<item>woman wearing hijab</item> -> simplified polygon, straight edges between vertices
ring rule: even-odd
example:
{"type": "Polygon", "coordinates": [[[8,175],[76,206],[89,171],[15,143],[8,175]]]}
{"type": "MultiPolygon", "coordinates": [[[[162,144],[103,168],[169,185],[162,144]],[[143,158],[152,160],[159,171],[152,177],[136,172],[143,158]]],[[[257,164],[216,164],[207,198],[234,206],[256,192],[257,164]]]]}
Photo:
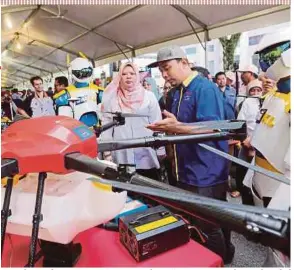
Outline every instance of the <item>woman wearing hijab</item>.
{"type": "Polygon", "coordinates": [[[158,89],[155,79],[151,78],[152,77],[148,77],[144,79],[143,86],[145,89],[150,91],[153,92],[157,100],[161,99],[160,98],[160,95],[158,89]]]}
{"type": "MultiPolygon", "coordinates": [[[[153,132],[146,128],[147,125],[154,122],[162,119],[161,113],[157,99],[151,91],[146,91],[140,83],[139,72],[138,68],[132,63],[127,63],[121,66],[118,76],[109,84],[105,90],[102,101],[101,109],[102,113],[102,125],[106,124],[112,121],[112,115],[105,112],[118,112],[139,114],[145,116],[139,117],[127,117],[125,120],[125,125],[115,127],[106,131],[101,134],[101,140],[112,140],[128,139],[152,136],[153,132]]],[[[157,157],[161,160],[165,158],[165,150],[163,146],[156,151],[149,147],[143,147],[141,148],[125,149],[104,153],[104,158],[118,164],[126,164],[135,165],[137,172],[145,176],[155,179],[159,179],[158,169],[161,168],[157,157]]]]}

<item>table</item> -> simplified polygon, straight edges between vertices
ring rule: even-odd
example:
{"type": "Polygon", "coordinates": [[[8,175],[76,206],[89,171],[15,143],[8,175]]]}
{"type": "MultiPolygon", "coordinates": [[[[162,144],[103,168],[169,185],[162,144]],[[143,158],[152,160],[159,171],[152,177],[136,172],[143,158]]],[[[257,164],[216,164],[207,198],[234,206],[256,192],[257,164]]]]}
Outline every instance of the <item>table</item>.
{"type": "MultiPolygon", "coordinates": [[[[80,234],[75,238],[74,242],[80,242],[82,245],[82,253],[76,267],[160,267],[222,267],[223,265],[222,259],[216,254],[196,242],[192,240],[187,244],[158,255],[154,257],[138,263],[133,258],[126,249],[120,242],[118,233],[98,228],[93,228],[80,234]]],[[[16,235],[11,235],[11,240],[13,247],[13,255],[11,265],[13,267],[23,267],[27,263],[28,257],[30,238],[16,235]]],[[[4,251],[3,252],[2,267],[9,267],[10,263],[11,245],[9,238],[6,235],[4,251]]],[[[36,265],[36,267],[42,267],[42,258],[36,265]]]]}

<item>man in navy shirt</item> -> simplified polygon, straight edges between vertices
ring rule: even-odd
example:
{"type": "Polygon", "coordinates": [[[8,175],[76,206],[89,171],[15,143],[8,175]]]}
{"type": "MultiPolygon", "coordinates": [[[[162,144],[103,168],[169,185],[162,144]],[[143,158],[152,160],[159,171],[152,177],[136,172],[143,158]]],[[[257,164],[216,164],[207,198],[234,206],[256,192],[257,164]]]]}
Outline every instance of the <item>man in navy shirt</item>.
{"type": "MultiPolygon", "coordinates": [[[[159,67],[165,81],[170,83],[174,89],[170,107],[171,111],[178,121],[186,123],[214,120],[225,120],[224,100],[217,86],[206,78],[199,76],[196,71],[192,71],[184,51],[179,46],[172,46],[160,49],[157,56],[157,61],[148,67],[159,67]]],[[[223,158],[202,148],[197,144],[180,144],[175,146],[175,163],[176,175],[179,187],[199,194],[204,196],[226,201],[226,195],[228,187],[228,162],[223,158]]],[[[230,236],[228,232],[224,230],[225,237],[226,252],[220,255],[227,261],[233,258],[233,247],[230,241],[230,236]]],[[[205,143],[222,151],[228,152],[228,141],[210,141],[205,143]]],[[[148,127],[156,131],[156,124],[148,127]]]]}
{"type": "Polygon", "coordinates": [[[223,72],[219,72],[215,75],[216,83],[223,96],[225,104],[225,117],[227,120],[231,120],[235,119],[235,115],[236,97],[236,90],[232,87],[228,85],[227,86],[227,81],[226,74],[223,72]]]}

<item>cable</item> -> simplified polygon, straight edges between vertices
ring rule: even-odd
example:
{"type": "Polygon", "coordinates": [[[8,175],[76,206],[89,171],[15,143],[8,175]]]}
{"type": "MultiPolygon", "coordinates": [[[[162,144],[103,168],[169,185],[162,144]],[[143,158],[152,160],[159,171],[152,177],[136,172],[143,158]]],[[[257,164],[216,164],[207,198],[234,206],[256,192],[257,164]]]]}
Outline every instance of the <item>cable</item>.
{"type": "Polygon", "coordinates": [[[190,222],[182,216],[179,214],[175,214],[175,216],[179,217],[188,225],[190,225],[190,222]]]}
{"type": "Polygon", "coordinates": [[[204,239],[203,235],[205,235],[201,232],[203,231],[201,231],[195,226],[188,226],[189,231],[190,229],[194,229],[198,234],[203,244],[205,244],[208,237],[206,236],[207,239],[205,239],[204,239]]]}
{"type": "Polygon", "coordinates": [[[202,231],[195,226],[191,225],[191,223],[189,221],[179,214],[175,214],[175,216],[180,217],[188,226],[188,228],[190,232],[190,237],[191,235],[191,229],[194,229],[196,231],[200,238],[203,244],[206,243],[206,239],[204,239],[202,231]]]}

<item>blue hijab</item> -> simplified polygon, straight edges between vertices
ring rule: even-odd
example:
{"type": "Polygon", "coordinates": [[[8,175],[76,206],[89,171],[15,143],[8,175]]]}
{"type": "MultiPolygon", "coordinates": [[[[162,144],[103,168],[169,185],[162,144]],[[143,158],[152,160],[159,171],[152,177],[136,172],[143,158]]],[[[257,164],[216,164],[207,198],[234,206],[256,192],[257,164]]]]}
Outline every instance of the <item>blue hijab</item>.
{"type": "Polygon", "coordinates": [[[155,79],[151,78],[152,77],[148,77],[144,79],[146,80],[145,81],[149,84],[151,85],[151,90],[154,94],[157,99],[158,100],[159,100],[161,96],[160,96],[157,86],[155,79]]]}

